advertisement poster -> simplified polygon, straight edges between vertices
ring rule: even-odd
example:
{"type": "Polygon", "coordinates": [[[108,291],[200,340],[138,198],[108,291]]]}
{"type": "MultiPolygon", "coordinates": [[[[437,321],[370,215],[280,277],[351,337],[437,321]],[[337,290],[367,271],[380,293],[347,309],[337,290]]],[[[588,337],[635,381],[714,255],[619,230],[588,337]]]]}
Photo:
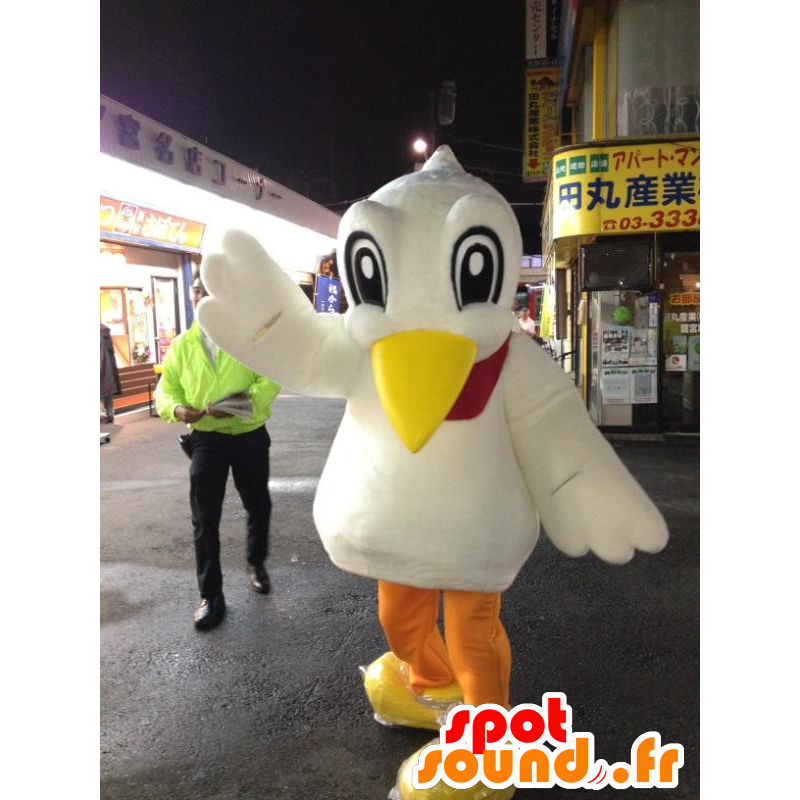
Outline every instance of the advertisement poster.
{"type": "Polygon", "coordinates": [[[654,328],[658,328],[658,311],[659,307],[657,302],[650,302],[649,305],[649,327],[654,328]]]}
{"type": "Polygon", "coordinates": [[[643,295],[636,298],[634,302],[634,328],[645,328],[650,327],[649,322],[649,306],[650,304],[647,295],[643,295]]]}
{"type": "Polygon", "coordinates": [[[153,292],[157,334],[157,357],[158,363],[162,363],[172,341],[177,334],[178,322],[177,317],[176,278],[162,278],[153,276],[152,280],[153,284],[153,292]]]}
{"type": "Polygon", "coordinates": [[[628,365],[629,361],[631,327],[611,327],[602,330],[602,366],[613,366],[628,365]]]}
{"type": "Polygon", "coordinates": [[[657,403],[657,367],[646,366],[648,367],[634,367],[630,369],[631,391],[631,402],[637,404],[657,403]]]}
{"type": "Polygon", "coordinates": [[[562,14],[561,0],[525,0],[525,75],[523,132],[523,182],[545,182],[548,178],[553,150],[558,146],[559,86],[562,78],[559,57],[560,26],[562,14]]]}
{"type": "Polygon", "coordinates": [[[559,68],[547,66],[525,70],[525,103],[523,149],[523,182],[544,182],[548,178],[551,158],[553,151],[557,145],[558,127],[558,110],[557,105],[559,68]]]}
{"type": "Polygon", "coordinates": [[[629,362],[632,365],[643,365],[647,363],[647,354],[648,336],[647,329],[641,328],[636,328],[633,332],[630,349],[629,362]]]}
{"type": "Polygon", "coordinates": [[[555,334],[555,287],[550,284],[544,286],[539,327],[539,334],[542,338],[547,339],[554,338],[555,334]]]}
{"type": "Polygon", "coordinates": [[[650,328],[648,331],[648,355],[650,360],[646,361],[648,365],[658,365],[658,332],[657,328],[650,328]]]}
{"type": "Polygon", "coordinates": [[[646,365],[653,366],[657,364],[657,329],[638,328],[633,330],[629,360],[631,366],[635,365],[640,366],[646,365]]]}
{"type": "Polygon", "coordinates": [[[602,369],[602,395],[604,404],[629,404],[631,392],[630,374],[628,369],[612,369],[602,369]]]}
{"type": "Polygon", "coordinates": [[[665,370],[668,372],[678,372],[686,370],[687,358],[686,354],[674,354],[666,357],[665,366],[665,370]]]}
{"type": "Polygon", "coordinates": [[[688,336],[687,359],[687,370],[694,372],[700,372],[700,336],[688,336]]]}

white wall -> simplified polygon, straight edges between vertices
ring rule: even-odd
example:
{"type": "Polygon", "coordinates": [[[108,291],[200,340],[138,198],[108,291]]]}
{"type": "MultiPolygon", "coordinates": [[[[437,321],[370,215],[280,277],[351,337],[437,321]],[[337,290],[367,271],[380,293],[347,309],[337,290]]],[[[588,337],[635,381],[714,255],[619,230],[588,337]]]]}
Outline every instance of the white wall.
{"type": "Polygon", "coordinates": [[[287,221],[140,167],[101,153],[99,157],[100,193],[112,198],[138,204],[203,223],[207,225],[201,249],[203,255],[214,251],[215,245],[227,229],[236,227],[246,230],[256,237],[285,270],[316,272],[318,258],[329,253],[335,246],[335,238],[287,221]]]}

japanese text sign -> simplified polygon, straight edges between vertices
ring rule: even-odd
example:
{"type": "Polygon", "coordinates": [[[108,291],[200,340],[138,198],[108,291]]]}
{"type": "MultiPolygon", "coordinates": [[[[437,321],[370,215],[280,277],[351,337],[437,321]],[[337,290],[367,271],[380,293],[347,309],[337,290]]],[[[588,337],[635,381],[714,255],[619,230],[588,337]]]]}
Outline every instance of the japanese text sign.
{"type": "Polygon", "coordinates": [[[340,308],[341,294],[341,281],[325,276],[318,275],[316,278],[316,287],[315,310],[320,313],[338,313],[340,308]]]}
{"type": "Polygon", "coordinates": [[[555,67],[542,67],[526,70],[523,163],[523,178],[524,182],[545,181],[548,176],[551,157],[557,143],[558,116],[557,103],[559,68],[555,67]]]}
{"type": "Polygon", "coordinates": [[[115,234],[121,237],[160,242],[193,251],[199,250],[205,228],[204,224],[170,215],[137,205],[100,196],[100,233],[115,234]]]}
{"type": "Polygon", "coordinates": [[[669,300],[670,305],[674,306],[679,305],[700,305],[700,293],[699,292],[686,292],[670,293],[669,300]]]}
{"type": "Polygon", "coordinates": [[[698,230],[700,226],[700,140],[688,140],[682,142],[644,143],[626,145],[610,143],[601,147],[574,148],[564,149],[553,155],[553,186],[552,197],[553,237],[608,233],[641,233],[698,230]]]}
{"type": "Polygon", "coordinates": [[[525,57],[527,66],[544,66],[544,61],[550,61],[550,66],[557,62],[561,12],[561,0],[526,0],[526,21],[525,25],[526,35],[525,57]]]}

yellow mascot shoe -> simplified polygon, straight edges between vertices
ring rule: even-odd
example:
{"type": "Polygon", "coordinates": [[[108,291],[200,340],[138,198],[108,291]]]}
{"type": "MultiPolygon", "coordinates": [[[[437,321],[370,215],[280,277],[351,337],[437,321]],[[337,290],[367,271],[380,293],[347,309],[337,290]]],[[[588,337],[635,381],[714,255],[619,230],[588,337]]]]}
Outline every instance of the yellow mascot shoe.
{"type": "Polygon", "coordinates": [[[444,721],[448,709],[453,705],[463,702],[461,690],[457,682],[443,688],[427,689],[418,694],[410,687],[408,665],[390,651],[362,670],[367,696],[373,708],[375,721],[387,726],[402,726],[438,730],[444,721]]]}
{"type": "Polygon", "coordinates": [[[494,789],[479,782],[468,788],[453,788],[443,781],[427,789],[415,789],[412,785],[412,769],[418,762],[421,753],[424,748],[440,742],[436,739],[429,742],[404,761],[398,771],[396,783],[389,795],[389,800],[511,800],[517,788],[512,785],[502,789],[494,789]]]}

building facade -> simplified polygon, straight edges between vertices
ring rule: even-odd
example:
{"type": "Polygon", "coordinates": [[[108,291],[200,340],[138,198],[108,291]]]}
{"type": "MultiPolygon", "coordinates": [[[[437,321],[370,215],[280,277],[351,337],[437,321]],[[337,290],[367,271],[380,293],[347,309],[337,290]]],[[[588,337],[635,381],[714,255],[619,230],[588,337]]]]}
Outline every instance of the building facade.
{"type": "Polygon", "coordinates": [[[592,418],[603,430],[698,433],[700,404],[700,178],[699,0],[566,0],[561,21],[560,146],[553,151],[542,220],[543,251],[548,275],[547,336],[557,343],[566,370],[572,372],[592,418]]]}
{"type": "Polygon", "coordinates": [[[211,251],[227,229],[240,228],[254,235],[312,300],[317,263],[334,248],[340,217],[316,203],[203,145],[101,94],[100,103],[100,272],[99,277],[100,321],[110,328],[124,394],[114,400],[118,409],[147,402],[159,366],[173,338],[191,324],[193,315],[190,294],[191,278],[205,252],[211,251]]]}

